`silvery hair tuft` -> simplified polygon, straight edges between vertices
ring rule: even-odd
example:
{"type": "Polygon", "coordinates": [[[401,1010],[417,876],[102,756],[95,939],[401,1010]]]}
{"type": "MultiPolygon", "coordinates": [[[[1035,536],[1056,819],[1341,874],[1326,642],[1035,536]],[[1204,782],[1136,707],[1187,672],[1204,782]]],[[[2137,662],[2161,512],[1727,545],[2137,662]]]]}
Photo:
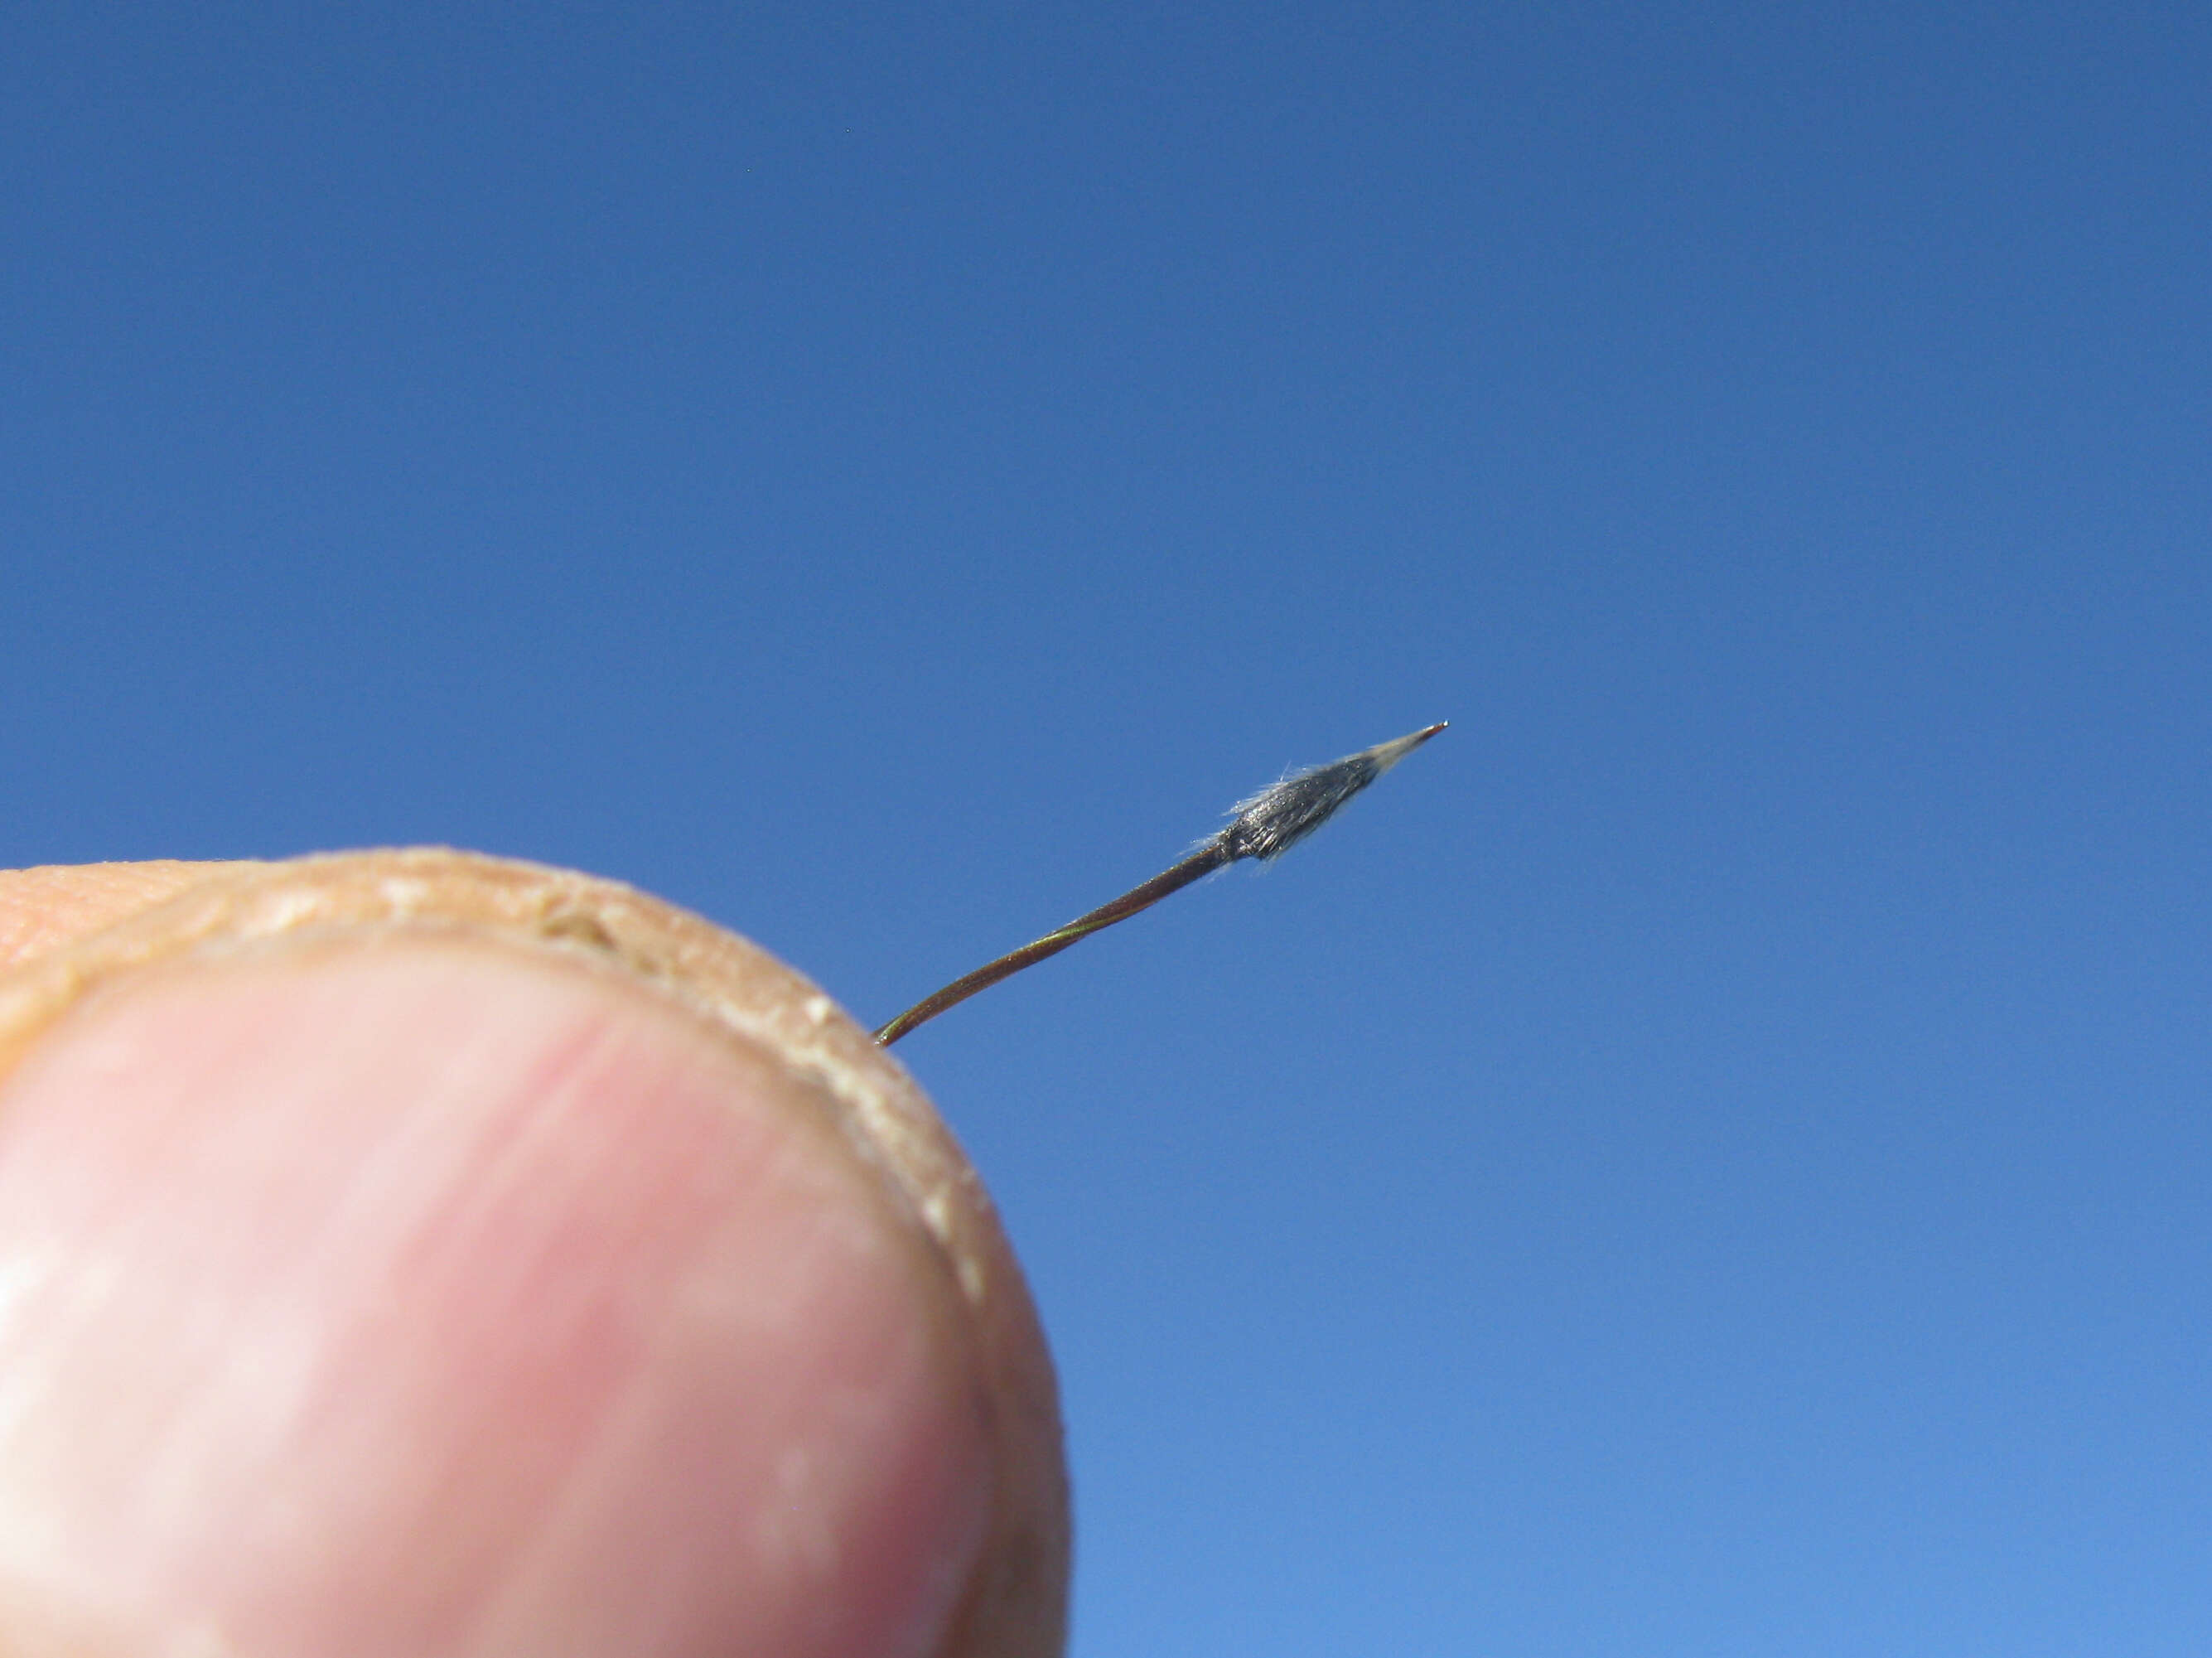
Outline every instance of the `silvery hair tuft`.
{"type": "Polygon", "coordinates": [[[1293,774],[1237,805],[1231,821],[1218,834],[1224,848],[1232,859],[1273,859],[1317,829],[1332,815],[1380,774],[1364,754],[1293,774]]]}
{"type": "Polygon", "coordinates": [[[1249,858],[1267,860],[1279,856],[1317,829],[1349,800],[1443,726],[1437,725],[1328,764],[1297,772],[1237,805],[1229,823],[1212,841],[1231,860],[1249,858]]]}

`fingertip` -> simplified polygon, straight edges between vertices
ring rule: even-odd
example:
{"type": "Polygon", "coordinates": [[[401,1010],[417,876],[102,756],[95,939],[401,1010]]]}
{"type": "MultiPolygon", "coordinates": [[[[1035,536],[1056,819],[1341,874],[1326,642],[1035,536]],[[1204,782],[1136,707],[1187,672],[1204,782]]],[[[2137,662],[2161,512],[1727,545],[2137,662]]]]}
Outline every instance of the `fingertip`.
{"type": "MultiPolygon", "coordinates": [[[[1027,1303],[1008,1260],[956,1270],[910,1191],[885,1182],[882,1167],[913,1152],[856,1146],[854,1111],[776,1035],[755,1042],[592,951],[559,951],[423,926],[412,888],[408,926],[255,932],[231,917],[182,957],[132,944],[128,971],[70,970],[99,990],[52,1015],[0,1091],[0,1637],[66,1626],[79,1649],[166,1650],[188,1637],[221,1652],[1041,1653],[1056,1649],[1057,1424],[1041,1343],[1021,1347],[1027,1303]],[[1044,1445],[1051,1467],[1009,1481],[1044,1445]]],[[[819,1027],[819,994],[770,994],[769,1026],[819,1027]]]]}

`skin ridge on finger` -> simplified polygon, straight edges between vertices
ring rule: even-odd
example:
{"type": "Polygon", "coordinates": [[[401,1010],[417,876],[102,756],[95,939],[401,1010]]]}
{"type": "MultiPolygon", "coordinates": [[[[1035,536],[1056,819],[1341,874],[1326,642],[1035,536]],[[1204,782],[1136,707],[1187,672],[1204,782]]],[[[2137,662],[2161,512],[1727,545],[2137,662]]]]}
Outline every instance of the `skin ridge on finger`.
{"type": "Polygon", "coordinates": [[[115,924],[222,872],[251,866],[178,860],[154,860],[69,865],[47,865],[0,871],[0,971],[17,965],[49,950],[115,924]]]}
{"type": "Polygon", "coordinates": [[[437,847],[321,855],[277,864],[216,865],[165,899],[0,971],[0,1085],[38,1036],[100,987],[161,961],[320,936],[367,937],[447,931],[557,952],[650,984],[703,1020],[814,1085],[808,1092],[830,1104],[838,1136],[933,1243],[971,1327],[992,1442],[995,1485],[991,1527],[939,1658],[1046,1658],[1064,1648],[1071,1531],[1055,1377],[1026,1284],[979,1177],[911,1076],[815,985],[752,944],[697,916],[617,882],[537,865],[437,847]]]}

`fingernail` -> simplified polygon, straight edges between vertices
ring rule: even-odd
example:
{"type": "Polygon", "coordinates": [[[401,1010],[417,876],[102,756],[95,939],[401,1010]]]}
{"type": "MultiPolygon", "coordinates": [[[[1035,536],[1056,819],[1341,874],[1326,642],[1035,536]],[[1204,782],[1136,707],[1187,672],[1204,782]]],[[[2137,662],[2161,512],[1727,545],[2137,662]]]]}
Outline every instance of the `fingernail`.
{"type": "Polygon", "coordinates": [[[930,1654],[969,1579],[991,1514],[991,1441],[959,1293],[927,1236],[838,1133],[813,1082],[645,987],[551,954],[458,938],[342,935],[162,963],[117,975],[49,1028],[0,1086],[0,1647],[198,1654],[930,1654]]]}

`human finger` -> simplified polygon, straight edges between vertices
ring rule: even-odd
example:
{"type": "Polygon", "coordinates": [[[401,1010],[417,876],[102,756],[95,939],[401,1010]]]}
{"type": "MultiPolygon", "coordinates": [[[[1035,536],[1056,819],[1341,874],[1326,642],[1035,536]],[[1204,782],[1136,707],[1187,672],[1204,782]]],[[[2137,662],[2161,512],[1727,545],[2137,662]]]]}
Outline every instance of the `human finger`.
{"type": "Polygon", "coordinates": [[[431,852],[218,869],[133,919],[29,955],[0,991],[0,1646],[79,1651],[1024,1654],[1057,1651],[1065,1584],[1065,1502],[1048,1361],[987,1199],[910,1081],[809,985],[731,936],[611,883],[431,852]]]}

